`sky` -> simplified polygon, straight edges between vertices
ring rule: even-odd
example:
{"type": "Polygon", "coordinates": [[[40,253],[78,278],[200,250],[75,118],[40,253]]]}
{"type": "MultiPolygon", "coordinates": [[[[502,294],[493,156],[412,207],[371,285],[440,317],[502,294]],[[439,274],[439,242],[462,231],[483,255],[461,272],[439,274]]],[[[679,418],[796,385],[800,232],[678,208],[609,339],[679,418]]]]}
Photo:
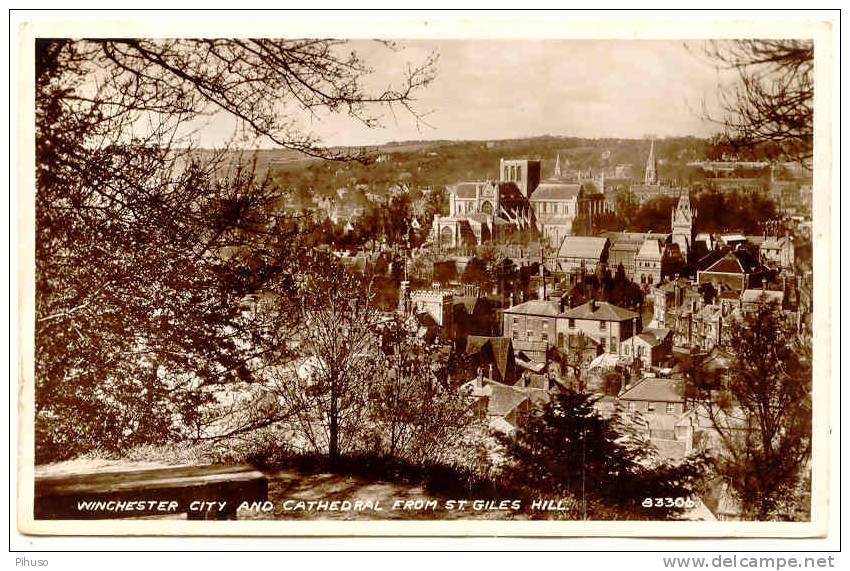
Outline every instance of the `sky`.
{"type": "MultiPolygon", "coordinates": [[[[716,103],[718,80],[726,81],[705,58],[699,56],[699,44],[689,43],[690,51],[682,41],[622,40],[399,40],[400,50],[391,51],[379,43],[359,40],[350,44],[375,71],[363,83],[375,89],[400,83],[407,65],[423,62],[431,52],[438,55],[435,81],[418,93],[414,105],[427,124],[420,123],[404,109],[375,109],[382,117],[382,127],[370,129],[344,115],[323,114],[307,120],[305,114],[296,112],[304,128],[319,136],[326,145],[354,146],[379,144],[391,141],[436,139],[465,140],[507,139],[548,135],[558,136],[630,138],[680,136],[709,136],[717,127],[700,117],[704,101],[711,109],[716,103]]],[[[204,142],[223,141],[234,134],[234,122],[224,119],[215,121],[202,131],[204,142]]]]}

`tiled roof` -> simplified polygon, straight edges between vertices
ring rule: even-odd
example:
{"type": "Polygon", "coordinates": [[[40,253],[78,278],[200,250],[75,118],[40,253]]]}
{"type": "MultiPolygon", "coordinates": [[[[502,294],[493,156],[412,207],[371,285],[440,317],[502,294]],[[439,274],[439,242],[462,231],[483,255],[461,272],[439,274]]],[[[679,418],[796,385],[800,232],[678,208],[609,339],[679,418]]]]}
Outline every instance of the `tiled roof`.
{"type": "Polygon", "coordinates": [[[606,238],[592,237],[566,236],[562,242],[557,255],[561,257],[595,259],[601,259],[605,247],[608,242],[606,238]]]}
{"type": "Polygon", "coordinates": [[[615,245],[622,243],[634,243],[640,246],[646,239],[657,239],[666,242],[669,237],[670,233],[646,232],[621,232],[607,231],[599,234],[604,237],[607,237],[612,244],[615,245]]]}
{"type": "Polygon", "coordinates": [[[525,391],[509,386],[498,383],[488,383],[490,391],[488,406],[488,415],[495,416],[505,416],[518,407],[523,402],[528,399],[525,391]]]}
{"type": "Polygon", "coordinates": [[[508,364],[512,346],[511,339],[504,337],[490,337],[471,335],[467,338],[466,354],[471,355],[476,353],[481,354],[484,360],[493,362],[497,369],[502,380],[506,380],[508,375],[508,364]]]}
{"type": "Polygon", "coordinates": [[[663,251],[660,240],[654,239],[648,239],[643,242],[637,257],[641,259],[656,259],[660,260],[663,256],[663,251]]]}
{"type": "Polygon", "coordinates": [[[749,273],[750,267],[749,259],[744,252],[737,251],[730,252],[703,271],[706,272],[716,273],[743,274],[749,273]]]}
{"type": "Polygon", "coordinates": [[[641,248],[641,243],[637,242],[629,241],[622,240],[614,243],[610,248],[610,253],[619,252],[627,252],[634,253],[638,252],[641,248]]]}
{"type": "Polygon", "coordinates": [[[575,198],[579,193],[581,188],[581,184],[559,183],[553,183],[543,182],[535,189],[530,198],[531,201],[548,200],[569,200],[575,198]]]}
{"type": "Polygon", "coordinates": [[[554,301],[542,300],[532,300],[516,305],[504,310],[504,313],[530,315],[547,316],[554,317],[558,315],[559,311],[559,303],[554,301]]]}
{"type": "Polygon", "coordinates": [[[648,401],[655,402],[683,402],[683,398],[680,394],[677,387],[678,381],[674,379],[653,377],[647,377],[632,386],[619,395],[620,400],[648,401]]]}
{"type": "Polygon", "coordinates": [[[650,333],[643,332],[639,334],[638,333],[637,337],[647,343],[650,347],[654,347],[661,344],[661,340],[654,335],[650,333]]]}
{"type": "Polygon", "coordinates": [[[476,188],[483,186],[483,183],[479,182],[461,182],[449,187],[450,192],[454,194],[457,198],[466,199],[476,197],[476,188]]]}
{"type": "Polygon", "coordinates": [[[626,321],[638,317],[637,313],[631,311],[606,302],[595,302],[595,309],[593,306],[594,302],[590,301],[584,304],[568,310],[560,314],[560,317],[576,319],[582,319],[602,321],[626,321]]]}

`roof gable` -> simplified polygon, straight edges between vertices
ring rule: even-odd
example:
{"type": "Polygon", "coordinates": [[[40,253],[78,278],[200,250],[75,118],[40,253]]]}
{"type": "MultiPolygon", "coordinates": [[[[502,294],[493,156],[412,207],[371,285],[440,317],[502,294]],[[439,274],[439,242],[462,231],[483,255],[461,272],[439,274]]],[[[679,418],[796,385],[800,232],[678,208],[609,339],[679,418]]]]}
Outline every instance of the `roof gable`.
{"type": "Polygon", "coordinates": [[[746,273],[738,257],[733,252],[729,252],[725,256],[708,267],[704,272],[738,274],[744,274],[746,273]]]}
{"type": "Polygon", "coordinates": [[[595,237],[565,236],[558,250],[558,257],[575,257],[593,259],[601,259],[608,242],[607,238],[595,237]]]}
{"type": "Polygon", "coordinates": [[[649,401],[654,402],[683,402],[683,398],[679,391],[678,385],[678,381],[675,379],[655,377],[647,377],[640,381],[623,392],[617,397],[621,400],[649,401]]]}
{"type": "Polygon", "coordinates": [[[580,319],[602,321],[627,321],[639,317],[637,313],[631,311],[606,302],[595,302],[595,308],[593,300],[559,314],[561,318],[580,319]]]}
{"type": "Polygon", "coordinates": [[[530,198],[531,202],[546,200],[570,200],[576,197],[580,194],[581,188],[581,184],[557,183],[551,183],[543,182],[535,189],[530,198]]]}
{"type": "Polygon", "coordinates": [[[559,303],[554,301],[542,300],[530,300],[523,303],[516,305],[504,310],[504,313],[532,315],[556,317],[559,312],[559,303]]]}

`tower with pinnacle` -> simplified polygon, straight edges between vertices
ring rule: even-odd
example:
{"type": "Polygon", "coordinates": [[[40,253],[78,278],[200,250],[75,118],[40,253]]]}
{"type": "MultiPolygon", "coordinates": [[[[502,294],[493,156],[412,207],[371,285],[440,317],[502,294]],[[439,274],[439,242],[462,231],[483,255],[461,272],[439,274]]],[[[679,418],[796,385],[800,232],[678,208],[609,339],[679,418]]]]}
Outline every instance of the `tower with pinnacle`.
{"type": "Polygon", "coordinates": [[[645,174],[645,185],[654,185],[658,184],[657,167],[657,163],[654,145],[654,140],[653,138],[651,145],[648,158],[647,158],[645,174]]]}
{"type": "Polygon", "coordinates": [[[694,237],[694,220],[696,217],[696,213],[692,206],[687,192],[683,192],[680,196],[677,204],[671,214],[671,223],[672,243],[677,244],[683,256],[688,257],[690,252],[694,237]]]}
{"type": "Polygon", "coordinates": [[[561,178],[562,174],[560,162],[560,154],[558,153],[556,157],[556,162],[553,175],[556,178],[561,178]]]}

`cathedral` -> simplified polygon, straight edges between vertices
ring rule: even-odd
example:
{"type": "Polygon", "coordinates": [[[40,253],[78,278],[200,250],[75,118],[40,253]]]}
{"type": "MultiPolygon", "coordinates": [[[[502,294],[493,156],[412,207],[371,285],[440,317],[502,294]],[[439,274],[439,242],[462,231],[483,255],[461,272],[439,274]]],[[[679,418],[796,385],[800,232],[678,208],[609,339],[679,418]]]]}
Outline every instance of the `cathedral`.
{"type": "Polygon", "coordinates": [[[442,247],[451,248],[478,244],[504,238],[516,231],[533,231],[556,249],[567,235],[589,235],[592,231],[592,217],[605,211],[604,188],[604,177],[597,180],[590,177],[576,181],[565,181],[562,175],[558,155],[553,175],[541,181],[541,160],[500,159],[498,181],[462,182],[449,187],[449,216],[434,215],[432,230],[435,241],[442,247]]]}

